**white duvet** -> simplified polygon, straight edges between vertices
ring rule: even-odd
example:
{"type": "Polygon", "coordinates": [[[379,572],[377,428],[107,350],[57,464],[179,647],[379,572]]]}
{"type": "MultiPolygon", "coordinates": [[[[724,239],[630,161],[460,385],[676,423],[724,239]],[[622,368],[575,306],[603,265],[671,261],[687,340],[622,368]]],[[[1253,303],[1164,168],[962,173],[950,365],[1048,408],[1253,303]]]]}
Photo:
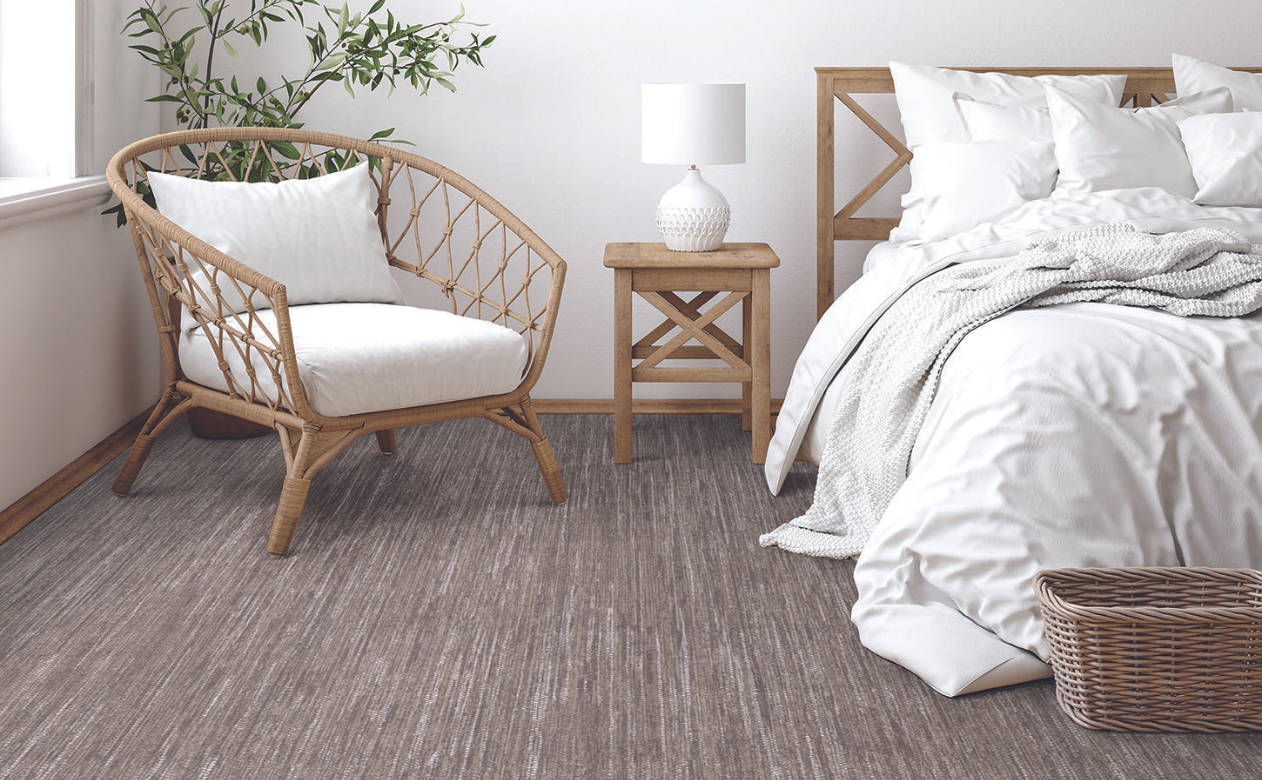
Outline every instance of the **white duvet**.
{"type": "MultiPolygon", "coordinates": [[[[955,695],[1047,676],[1047,650],[1031,581],[1040,569],[1071,566],[1202,565],[1262,568],[1262,318],[1185,318],[1146,309],[1097,304],[1010,312],[965,336],[945,365],[934,401],[912,451],[909,472],[860,556],[854,572],[860,595],[851,613],[865,646],[914,671],[942,694],[955,695]]],[[[797,364],[767,457],[766,477],[777,493],[795,456],[818,462],[831,425],[837,392],[830,382],[870,324],[910,284],[948,263],[1013,256],[1030,241],[1093,223],[1123,222],[1157,233],[1214,225],[1229,227],[1262,244],[1262,209],[1203,208],[1161,190],[1142,189],[1033,201],[1006,219],[930,245],[885,246],[820,321],[797,364]]]]}

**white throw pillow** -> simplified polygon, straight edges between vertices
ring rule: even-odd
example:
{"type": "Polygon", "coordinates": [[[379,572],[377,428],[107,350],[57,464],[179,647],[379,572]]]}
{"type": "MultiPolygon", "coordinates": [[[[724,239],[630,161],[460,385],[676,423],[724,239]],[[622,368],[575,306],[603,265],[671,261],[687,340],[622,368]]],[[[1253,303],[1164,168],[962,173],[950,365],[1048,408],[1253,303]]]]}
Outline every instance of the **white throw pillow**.
{"type": "Polygon", "coordinates": [[[1076,193],[1129,188],[1156,187],[1190,198],[1196,195],[1197,187],[1176,123],[1191,116],[1231,111],[1231,95],[1225,88],[1189,95],[1156,107],[1135,109],[1126,109],[1103,106],[1049,86],[1047,92],[1055,139],[1055,153],[1060,172],[1057,193],[1076,193]]]}
{"type": "Polygon", "coordinates": [[[1262,112],[1248,111],[1239,113],[1202,115],[1179,121],[1178,126],[1198,189],[1194,198],[1195,203],[1208,206],[1239,206],[1262,207],[1262,112]]]}
{"type": "Polygon", "coordinates": [[[921,144],[915,147],[911,164],[913,177],[918,183],[926,205],[925,217],[920,229],[920,240],[930,241],[942,239],[1011,213],[1028,201],[1048,197],[1056,181],[1056,165],[1051,138],[1023,137],[964,143],[950,142],[921,144]]]}
{"type": "MultiPolygon", "coordinates": [[[[375,215],[376,193],[366,164],[309,179],[267,183],[211,182],[160,173],[147,174],[160,212],[182,228],[240,262],[285,285],[290,305],[346,301],[361,302],[404,303],[404,298],[387,261],[375,215]]],[[[219,279],[223,294],[237,312],[244,311],[244,302],[227,280],[219,279]]],[[[196,271],[194,281],[208,292],[206,280],[196,271]]],[[[186,311],[184,323],[186,329],[194,324],[186,311]]],[[[266,302],[254,300],[256,307],[266,302]]]]}
{"type": "MultiPolygon", "coordinates": [[[[970,136],[956,103],[957,95],[998,105],[1029,107],[1045,107],[1044,85],[1053,85],[1108,106],[1118,106],[1126,80],[1123,74],[1024,77],[1001,73],[977,73],[952,69],[890,62],[890,68],[906,144],[910,147],[925,143],[969,141],[970,136]]],[[[902,198],[903,213],[899,226],[890,234],[892,242],[918,239],[926,208],[913,174],[910,191],[902,198]]]]}
{"type": "Polygon", "coordinates": [[[957,93],[955,103],[964,121],[970,140],[979,141],[1021,137],[1041,137],[1051,139],[1053,134],[1049,109],[1045,106],[1008,106],[970,99],[957,93]]]}
{"type": "Polygon", "coordinates": [[[1236,111],[1245,110],[1262,111],[1262,75],[1238,71],[1183,55],[1173,54],[1172,61],[1177,93],[1181,95],[1204,91],[1220,87],[1227,87],[1232,93],[1233,104],[1236,111]]]}

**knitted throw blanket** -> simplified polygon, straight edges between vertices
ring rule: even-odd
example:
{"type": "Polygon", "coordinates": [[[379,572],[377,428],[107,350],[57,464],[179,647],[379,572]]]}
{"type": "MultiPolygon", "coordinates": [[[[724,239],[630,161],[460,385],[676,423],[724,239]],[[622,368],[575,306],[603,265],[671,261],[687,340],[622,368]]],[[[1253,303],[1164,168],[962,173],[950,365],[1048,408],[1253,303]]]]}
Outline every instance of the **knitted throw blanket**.
{"type": "Polygon", "coordinates": [[[1252,245],[1240,235],[1227,229],[1207,228],[1156,236],[1119,224],[1105,224],[1030,244],[1012,261],[999,267],[950,266],[907,290],[872,327],[834,380],[845,384],[820,463],[814,502],[806,514],[761,537],[759,543],[805,554],[841,558],[859,555],[906,475],[911,452],[931,402],[943,364],[959,341],[976,327],[1012,309],[1085,301],[1159,308],[1178,315],[1242,316],[1262,308],[1262,245],[1252,245]]]}

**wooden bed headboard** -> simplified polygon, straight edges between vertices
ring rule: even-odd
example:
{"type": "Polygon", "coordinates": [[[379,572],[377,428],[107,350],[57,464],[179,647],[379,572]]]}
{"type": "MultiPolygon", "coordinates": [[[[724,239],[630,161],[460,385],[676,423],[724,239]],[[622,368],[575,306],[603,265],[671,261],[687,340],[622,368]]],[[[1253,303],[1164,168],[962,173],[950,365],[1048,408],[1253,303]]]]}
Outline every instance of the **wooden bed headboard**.
{"type": "MultiPolygon", "coordinates": [[[[852,96],[856,94],[885,94],[894,92],[894,83],[889,68],[848,68],[820,67],[816,69],[817,93],[817,320],[834,301],[835,242],[845,240],[883,241],[898,223],[899,217],[855,217],[856,212],[890,181],[896,173],[910,162],[913,154],[898,138],[865,110],[852,96]],[[893,151],[894,159],[838,211],[835,202],[836,167],[835,156],[835,109],[838,102],[847,107],[893,151]]],[[[1173,69],[1167,67],[1122,68],[959,68],[973,72],[999,72],[1022,76],[1106,74],[1127,74],[1122,104],[1142,107],[1166,101],[1175,89],[1173,69]]],[[[1262,73],[1262,68],[1240,68],[1246,72],[1262,73]]]]}

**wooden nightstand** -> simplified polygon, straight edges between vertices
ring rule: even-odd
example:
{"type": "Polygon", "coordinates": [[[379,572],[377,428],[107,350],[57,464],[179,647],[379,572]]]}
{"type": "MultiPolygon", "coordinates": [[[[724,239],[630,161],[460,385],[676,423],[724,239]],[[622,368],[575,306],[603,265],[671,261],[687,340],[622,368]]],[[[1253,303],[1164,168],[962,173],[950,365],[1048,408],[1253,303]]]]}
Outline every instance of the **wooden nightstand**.
{"type": "Polygon", "coordinates": [[[668,250],[663,243],[608,243],[603,264],[615,270],[615,463],[623,464],[632,462],[632,382],[742,382],[742,429],[752,431],[752,461],[763,464],[770,439],[769,342],[770,305],[769,271],[781,262],[766,243],[731,243],[710,252],[680,252],[668,250]],[[632,293],[640,295],[668,318],[638,341],[632,344],[632,293]],[[739,342],[713,323],[739,301],[742,305],[742,336],[739,342]],[[663,360],[708,360],[721,359],[727,366],[661,367],[663,360]],[[681,291],[698,293],[687,302],[676,293],[681,291]],[[680,331],[664,342],[658,343],[674,330],[680,331]],[[715,298],[720,298],[707,309],[702,308],[715,298]]]}

